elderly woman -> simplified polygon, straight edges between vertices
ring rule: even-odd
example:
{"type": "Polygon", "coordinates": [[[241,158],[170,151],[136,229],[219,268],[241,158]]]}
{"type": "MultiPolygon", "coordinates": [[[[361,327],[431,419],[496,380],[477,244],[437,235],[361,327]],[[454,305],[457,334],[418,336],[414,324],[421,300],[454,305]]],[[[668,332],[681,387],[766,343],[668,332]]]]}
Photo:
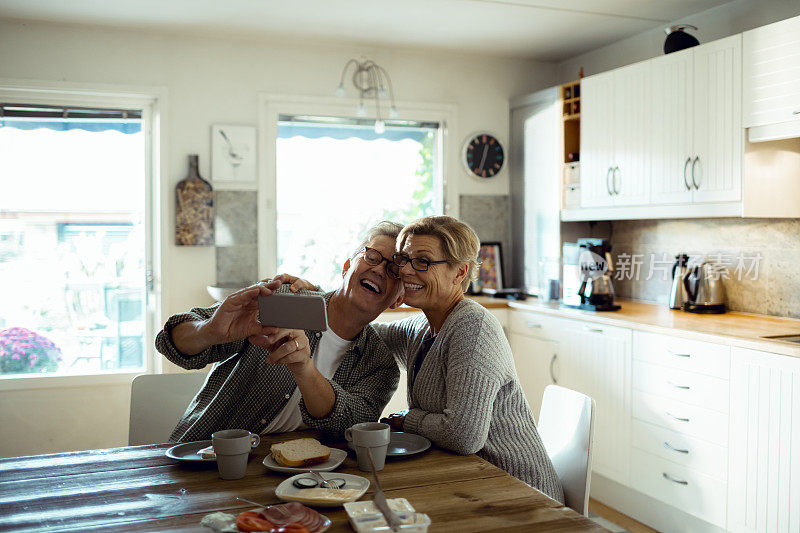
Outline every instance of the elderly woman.
{"type": "Polygon", "coordinates": [[[469,226],[447,215],[421,218],[402,229],[397,239],[397,249],[388,268],[396,269],[405,289],[404,302],[423,311],[422,315],[391,323],[374,325],[407,373],[409,409],[405,415],[396,414],[389,417],[393,428],[425,436],[441,447],[463,454],[476,454],[562,503],[564,498],[561,484],[537,431],[531,410],[523,394],[515,369],[510,346],[498,321],[484,307],[463,296],[470,282],[476,276],[479,239],[469,226]]]}

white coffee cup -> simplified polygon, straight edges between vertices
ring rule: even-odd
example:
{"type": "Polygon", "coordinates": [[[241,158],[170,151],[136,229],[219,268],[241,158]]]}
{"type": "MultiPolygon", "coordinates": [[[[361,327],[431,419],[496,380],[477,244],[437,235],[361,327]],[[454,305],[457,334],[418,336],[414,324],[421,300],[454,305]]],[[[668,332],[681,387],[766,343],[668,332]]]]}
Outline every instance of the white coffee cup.
{"type": "Polygon", "coordinates": [[[368,449],[371,453],[372,459],[374,463],[376,472],[384,468],[387,451],[390,440],[390,427],[388,424],[376,422],[367,422],[353,425],[345,431],[345,438],[352,443],[357,455],[359,469],[363,471],[370,471],[372,470],[369,458],[367,454],[368,449]]]}
{"type": "Polygon", "coordinates": [[[243,429],[227,429],[212,433],[212,442],[220,477],[227,480],[240,479],[245,476],[250,450],[260,444],[260,436],[243,429]]]}

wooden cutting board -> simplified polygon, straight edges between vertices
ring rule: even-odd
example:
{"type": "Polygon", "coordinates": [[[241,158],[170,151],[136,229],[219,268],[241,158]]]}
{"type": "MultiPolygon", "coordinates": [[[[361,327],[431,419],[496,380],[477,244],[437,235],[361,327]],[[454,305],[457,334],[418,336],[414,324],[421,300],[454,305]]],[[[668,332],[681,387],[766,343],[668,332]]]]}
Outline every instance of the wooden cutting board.
{"type": "Polygon", "coordinates": [[[189,175],[178,183],[176,187],[176,244],[180,246],[206,246],[214,244],[213,190],[211,184],[200,177],[197,171],[197,156],[193,154],[190,158],[189,175]]]}

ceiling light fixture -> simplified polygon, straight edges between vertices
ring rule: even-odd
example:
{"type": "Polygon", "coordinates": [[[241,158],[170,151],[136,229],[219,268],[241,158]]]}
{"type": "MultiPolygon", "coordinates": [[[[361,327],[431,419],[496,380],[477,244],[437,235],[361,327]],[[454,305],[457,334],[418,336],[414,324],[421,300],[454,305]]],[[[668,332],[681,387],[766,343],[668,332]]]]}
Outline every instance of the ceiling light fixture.
{"type": "Polygon", "coordinates": [[[352,58],[347,62],[342,72],[339,84],[334,94],[340,97],[345,96],[344,79],[350,66],[355,65],[352,80],[354,86],[359,92],[359,103],[356,112],[358,116],[365,116],[368,112],[364,101],[374,98],[376,111],[375,133],[380,134],[385,133],[385,123],[381,117],[380,100],[388,97],[390,101],[389,118],[396,118],[398,114],[395,105],[392,84],[387,71],[371,60],[362,57],[362,62],[352,58]]]}

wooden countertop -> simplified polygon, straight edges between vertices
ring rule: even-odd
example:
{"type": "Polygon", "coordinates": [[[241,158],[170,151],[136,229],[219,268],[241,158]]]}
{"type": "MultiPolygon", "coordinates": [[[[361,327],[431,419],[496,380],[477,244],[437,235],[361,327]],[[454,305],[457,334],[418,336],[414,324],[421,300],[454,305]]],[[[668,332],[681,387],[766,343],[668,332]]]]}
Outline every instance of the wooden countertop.
{"type": "Polygon", "coordinates": [[[568,318],[576,318],[587,321],[670,335],[786,355],[800,357],[800,344],[772,339],[762,338],[768,336],[800,334],[800,320],[737,312],[729,312],[717,315],[701,315],[670,309],[665,305],[651,304],[630,300],[616,299],[622,309],[611,312],[595,312],[571,308],[558,304],[540,304],[534,299],[523,301],[509,301],[508,307],[568,318]]]}

